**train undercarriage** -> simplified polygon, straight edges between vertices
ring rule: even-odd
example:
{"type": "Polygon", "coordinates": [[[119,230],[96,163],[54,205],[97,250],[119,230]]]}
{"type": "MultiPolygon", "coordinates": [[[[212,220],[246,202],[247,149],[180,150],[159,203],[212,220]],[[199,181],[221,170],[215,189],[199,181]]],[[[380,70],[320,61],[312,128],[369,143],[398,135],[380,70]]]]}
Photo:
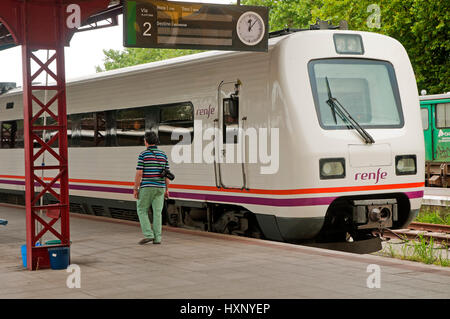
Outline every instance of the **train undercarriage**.
{"type": "Polygon", "coordinates": [[[259,228],[254,214],[243,208],[238,206],[200,203],[169,200],[166,204],[165,209],[165,215],[167,219],[167,224],[174,227],[182,227],[212,232],[259,238],[263,238],[263,234],[259,228]]]}

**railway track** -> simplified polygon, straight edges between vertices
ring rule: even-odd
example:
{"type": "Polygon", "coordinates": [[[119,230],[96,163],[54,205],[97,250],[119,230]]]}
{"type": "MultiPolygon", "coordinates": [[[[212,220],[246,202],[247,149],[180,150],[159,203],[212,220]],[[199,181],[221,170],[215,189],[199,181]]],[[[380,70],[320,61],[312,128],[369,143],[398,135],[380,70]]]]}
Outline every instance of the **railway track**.
{"type": "Polygon", "coordinates": [[[445,225],[422,223],[413,222],[409,225],[407,229],[402,229],[387,231],[383,232],[383,236],[387,238],[394,238],[399,237],[403,239],[406,238],[410,240],[415,240],[420,238],[421,235],[425,240],[430,241],[433,237],[433,241],[438,243],[450,245],[450,226],[445,225]]]}

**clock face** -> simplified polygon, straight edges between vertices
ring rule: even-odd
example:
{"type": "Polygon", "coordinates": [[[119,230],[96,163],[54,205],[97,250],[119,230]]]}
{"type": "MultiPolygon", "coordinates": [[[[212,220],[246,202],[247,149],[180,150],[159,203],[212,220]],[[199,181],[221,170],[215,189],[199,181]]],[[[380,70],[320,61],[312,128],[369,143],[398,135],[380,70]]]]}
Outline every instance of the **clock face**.
{"type": "Polygon", "coordinates": [[[265,33],[265,26],[264,21],[259,14],[250,11],[242,14],[237,23],[237,33],[240,40],[245,44],[250,46],[254,46],[260,43],[264,37],[265,33]]]}

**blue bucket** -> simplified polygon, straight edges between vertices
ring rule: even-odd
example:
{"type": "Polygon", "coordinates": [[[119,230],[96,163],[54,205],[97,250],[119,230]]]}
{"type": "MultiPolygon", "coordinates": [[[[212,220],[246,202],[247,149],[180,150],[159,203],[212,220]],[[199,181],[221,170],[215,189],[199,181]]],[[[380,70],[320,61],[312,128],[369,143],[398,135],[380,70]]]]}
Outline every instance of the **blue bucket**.
{"type": "MultiPolygon", "coordinates": [[[[21,251],[23,266],[24,267],[26,268],[27,266],[27,247],[26,245],[22,245],[21,247],[21,251]]],[[[37,242],[36,247],[41,246],[39,242],[38,244],[37,242]]]]}
{"type": "Polygon", "coordinates": [[[70,247],[57,247],[55,248],[49,248],[48,250],[50,262],[51,269],[57,270],[61,269],[65,269],[69,266],[70,254],[70,247]]]}

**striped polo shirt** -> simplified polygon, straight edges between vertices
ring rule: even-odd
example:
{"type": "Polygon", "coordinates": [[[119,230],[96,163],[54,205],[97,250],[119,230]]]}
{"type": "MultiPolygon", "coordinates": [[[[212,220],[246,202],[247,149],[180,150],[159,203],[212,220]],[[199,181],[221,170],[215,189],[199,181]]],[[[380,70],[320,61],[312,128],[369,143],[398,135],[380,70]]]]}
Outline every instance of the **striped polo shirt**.
{"type": "Polygon", "coordinates": [[[160,150],[155,146],[149,146],[145,151],[141,152],[138,158],[137,170],[143,170],[143,174],[140,186],[141,188],[146,187],[154,187],[165,188],[165,178],[160,176],[162,172],[165,167],[169,170],[169,165],[167,156],[164,152],[160,150]]]}

